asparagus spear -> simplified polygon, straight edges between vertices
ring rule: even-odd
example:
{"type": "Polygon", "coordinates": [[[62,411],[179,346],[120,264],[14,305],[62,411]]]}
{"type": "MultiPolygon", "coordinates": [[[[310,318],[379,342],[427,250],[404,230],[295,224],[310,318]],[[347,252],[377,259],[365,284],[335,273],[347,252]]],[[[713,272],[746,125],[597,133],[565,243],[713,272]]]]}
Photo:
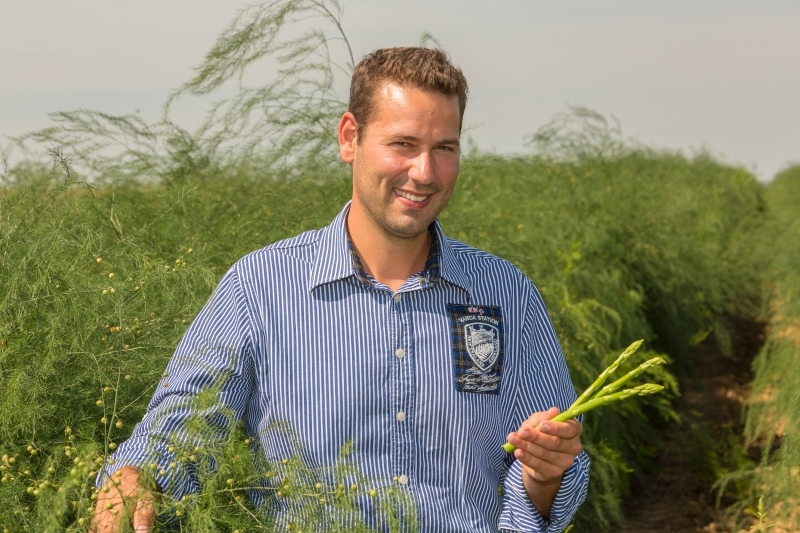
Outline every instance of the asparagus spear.
{"type": "Polygon", "coordinates": [[[625,383],[632,378],[637,376],[650,367],[656,365],[665,364],[666,362],[662,357],[655,357],[643,363],[635,369],[629,372],[624,376],[618,380],[600,390],[593,398],[599,398],[611,393],[615,392],[625,383]]]}
{"type": "MultiPolygon", "coordinates": [[[[565,411],[555,416],[552,420],[562,422],[570,420],[581,414],[602,406],[634,396],[639,396],[656,393],[664,390],[663,386],[649,383],[632,388],[616,392],[621,386],[634,377],[640,374],[653,365],[666,363],[662,357],[653,358],[643,363],[618,380],[608,385],[601,390],[597,392],[610,375],[641,346],[643,341],[639,340],[631,344],[617,359],[614,363],[604,370],[591,386],[565,411]]],[[[501,446],[506,452],[511,453],[517,448],[508,442],[501,446]]]]}
{"type": "Polygon", "coordinates": [[[583,403],[599,389],[611,374],[615,372],[620,365],[629,358],[632,354],[636,352],[643,342],[643,340],[638,340],[631,344],[617,359],[617,360],[604,370],[591,386],[571,405],[571,408],[583,403]]]}

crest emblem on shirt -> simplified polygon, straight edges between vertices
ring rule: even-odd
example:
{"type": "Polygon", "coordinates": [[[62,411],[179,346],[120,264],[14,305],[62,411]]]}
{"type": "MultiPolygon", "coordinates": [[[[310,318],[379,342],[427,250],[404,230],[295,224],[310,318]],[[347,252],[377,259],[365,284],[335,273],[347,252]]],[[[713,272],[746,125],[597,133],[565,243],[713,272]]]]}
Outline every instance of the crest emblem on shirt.
{"type": "Polygon", "coordinates": [[[450,318],[450,326],[454,382],[456,390],[460,392],[486,394],[499,394],[502,383],[502,373],[504,354],[504,329],[502,309],[498,306],[480,305],[448,304],[447,307],[450,318]]]}
{"type": "Polygon", "coordinates": [[[499,332],[498,328],[490,324],[478,323],[468,323],[464,325],[465,340],[467,352],[470,358],[477,367],[483,372],[487,372],[494,364],[500,353],[499,332]]]}

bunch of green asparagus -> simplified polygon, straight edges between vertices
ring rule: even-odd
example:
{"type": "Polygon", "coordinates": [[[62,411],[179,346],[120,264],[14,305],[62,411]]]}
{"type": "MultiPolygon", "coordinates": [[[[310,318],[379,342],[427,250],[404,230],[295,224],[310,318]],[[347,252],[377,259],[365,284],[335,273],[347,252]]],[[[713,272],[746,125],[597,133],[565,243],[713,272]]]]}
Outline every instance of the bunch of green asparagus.
{"type": "MultiPolygon", "coordinates": [[[[605,369],[590,387],[565,411],[555,416],[552,421],[564,422],[572,419],[583,413],[590,411],[598,407],[634,396],[641,396],[659,392],[665,388],[660,385],[649,383],[616,392],[627,382],[640,374],[653,365],[665,364],[665,360],[660,357],[655,357],[643,363],[616,381],[599,390],[611,374],[634,353],[636,352],[644,340],[638,340],[630,345],[609,367],[605,369]]],[[[517,448],[513,445],[507,442],[501,446],[506,452],[511,453],[517,448]]]]}

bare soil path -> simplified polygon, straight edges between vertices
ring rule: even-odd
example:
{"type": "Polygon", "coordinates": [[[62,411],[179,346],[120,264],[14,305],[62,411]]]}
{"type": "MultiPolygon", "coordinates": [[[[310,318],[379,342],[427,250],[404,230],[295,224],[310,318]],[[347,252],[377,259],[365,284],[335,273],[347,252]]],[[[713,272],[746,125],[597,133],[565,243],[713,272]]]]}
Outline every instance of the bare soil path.
{"type": "MultiPolygon", "coordinates": [[[[726,357],[717,347],[714,339],[709,339],[696,349],[696,373],[685,380],[676,408],[683,422],[662,430],[663,450],[655,461],[653,472],[632,487],[632,493],[624,504],[625,523],[622,529],[623,533],[716,533],[728,530],[721,524],[722,511],[716,507],[716,491],[712,491],[715,465],[731,463],[733,450],[743,442],[742,405],[749,395],[752,380],[751,363],[763,342],[765,324],[751,321],[736,320],[733,342],[735,358],[726,357]]],[[[752,449],[751,458],[758,458],[758,449],[752,449]]],[[[728,498],[723,498],[722,507],[733,502],[728,498]]]]}

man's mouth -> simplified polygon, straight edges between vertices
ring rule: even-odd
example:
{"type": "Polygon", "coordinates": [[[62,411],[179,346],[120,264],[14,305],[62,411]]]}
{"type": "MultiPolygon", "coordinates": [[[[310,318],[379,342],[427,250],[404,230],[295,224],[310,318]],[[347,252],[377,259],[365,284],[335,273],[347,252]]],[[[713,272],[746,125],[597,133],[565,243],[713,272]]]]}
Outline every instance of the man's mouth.
{"type": "Polygon", "coordinates": [[[422,202],[426,200],[431,195],[422,195],[424,196],[417,195],[404,191],[398,189],[394,189],[395,194],[401,197],[405,198],[414,202],[422,202]]]}

